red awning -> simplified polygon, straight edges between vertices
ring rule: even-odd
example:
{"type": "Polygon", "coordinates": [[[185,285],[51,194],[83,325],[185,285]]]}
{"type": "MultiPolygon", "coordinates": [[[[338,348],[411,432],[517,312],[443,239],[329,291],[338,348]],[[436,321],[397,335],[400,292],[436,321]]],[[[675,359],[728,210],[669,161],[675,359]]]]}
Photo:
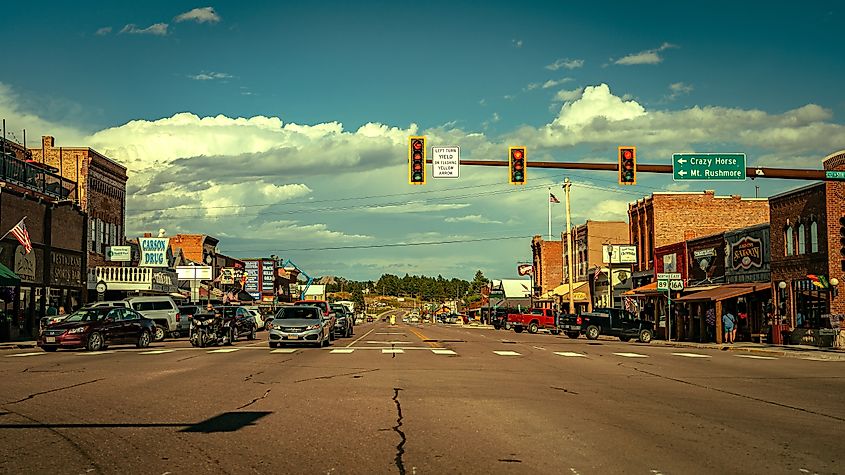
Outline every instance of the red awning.
{"type": "Polygon", "coordinates": [[[740,284],[725,284],[709,290],[689,294],[674,300],[675,302],[690,301],[720,301],[741,296],[763,290],[767,290],[771,288],[771,283],[742,283],[740,284]]]}

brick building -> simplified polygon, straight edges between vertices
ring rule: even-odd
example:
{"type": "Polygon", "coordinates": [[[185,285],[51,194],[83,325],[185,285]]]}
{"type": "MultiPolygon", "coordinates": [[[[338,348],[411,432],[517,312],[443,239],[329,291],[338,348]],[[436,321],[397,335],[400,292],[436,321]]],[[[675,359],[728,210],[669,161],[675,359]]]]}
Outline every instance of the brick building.
{"type": "Polygon", "coordinates": [[[565,281],[562,259],[563,254],[561,241],[544,241],[541,236],[537,235],[533,237],[531,244],[532,254],[532,260],[534,271],[534,294],[539,295],[544,294],[554,289],[565,281]]]}
{"type": "MultiPolygon", "coordinates": [[[[845,299],[839,290],[839,283],[845,280],[845,247],[841,240],[845,235],[842,229],[845,224],[845,184],[836,180],[811,184],[771,197],[771,230],[770,237],[772,249],[771,275],[775,309],[782,322],[793,329],[790,335],[791,343],[804,343],[828,346],[832,344],[830,315],[840,315],[845,313],[845,299]]],[[[827,170],[845,171],[845,151],[840,151],[825,158],[823,167],[827,170]]]]}
{"type": "MultiPolygon", "coordinates": [[[[591,282],[591,286],[585,286],[584,291],[592,288],[592,292],[585,292],[593,295],[591,302],[597,306],[611,306],[610,297],[607,260],[603,253],[603,245],[608,244],[629,244],[629,231],[628,224],[623,221],[599,221],[587,220],[586,222],[573,228],[573,270],[575,282],[591,282]],[[600,269],[599,278],[594,278],[596,268],[600,269]]],[[[613,296],[615,301],[620,300],[620,291],[630,289],[630,267],[620,266],[613,266],[613,296]]],[[[563,233],[563,247],[564,281],[568,273],[568,263],[567,244],[563,233]]]]}
{"type": "Polygon", "coordinates": [[[105,266],[105,247],[113,245],[123,245],[125,240],[125,212],[127,168],[88,147],[55,147],[55,139],[51,136],[42,136],[41,148],[30,148],[29,152],[35,162],[41,163],[57,168],[59,175],[77,183],[78,189],[76,199],[81,207],[88,215],[88,267],[105,266]]]}
{"type": "MultiPolygon", "coordinates": [[[[203,234],[176,234],[170,238],[170,245],[176,253],[176,249],[180,249],[185,258],[197,264],[208,265],[213,267],[216,262],[217,246],[219,242],[218,238],[203,234]]],[[[212,274],[216,275],[216,271],[220,270],[212,268],[212,274]]]]}
{"type": "Polygon", "coordinates": [[[9,272],[4,271],[0,291],[0,340],[33,337],[38,333],[40,318],[44,317],[49,307],[77,308],[85,302],[86,244],[87,215],[61,190],[72,190],[76,185],[53,173],[41,164],[33,163],[22,146],[8,142],[3,144],[4,153],[0,173],[0,232],[6,232],[23,219],[32,244],[32,252],[26,253],[22,245],[10,234],[0,240],[0,262],[9,272]],[[47,187],[54,183],[59,187],[47,187]]]}
{"type": "Polygon", "coordinates": [[[764,223],[769,221],[769,201],[764,198],[743,198],[737,195],[727,196],[717,196],[713,190],[707,190],[702,193],[692,192],[655,192],[650,196],[629,205],[628,213],[629,221],[630,243],[637,247],[637,262],[633,269],[634,284],[638,286],[650,282],[654,277],[654,257],[656,248],[703,236],[764,223]]]}

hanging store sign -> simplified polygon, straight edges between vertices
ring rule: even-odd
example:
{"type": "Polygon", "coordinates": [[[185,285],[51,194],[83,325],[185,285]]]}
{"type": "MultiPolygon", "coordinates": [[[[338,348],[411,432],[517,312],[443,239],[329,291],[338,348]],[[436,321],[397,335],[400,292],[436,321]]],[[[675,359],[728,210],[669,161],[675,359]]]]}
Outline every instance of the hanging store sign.
{"type": "Polygon", "coordinates": [[[131,262],[131,246],[107,246],[106,249],[106,260],[114,262],[131,262]]]}
{"type": "Polygon", "coordinates": [[[141,257],[139,266],[144,267],[168,267],[168,262],[167,253],[169,246],[169,238],[139,238],[139,245],[141,252],[141,257]]]}
{"type": "Polygon", "coordinates": [[[758,239],[749,236],[745,236],[736,242],[730,244],[730,261],[733,270],[747,270],[753,267],[761,268],[763,263],[762,241],[758,239]]]}

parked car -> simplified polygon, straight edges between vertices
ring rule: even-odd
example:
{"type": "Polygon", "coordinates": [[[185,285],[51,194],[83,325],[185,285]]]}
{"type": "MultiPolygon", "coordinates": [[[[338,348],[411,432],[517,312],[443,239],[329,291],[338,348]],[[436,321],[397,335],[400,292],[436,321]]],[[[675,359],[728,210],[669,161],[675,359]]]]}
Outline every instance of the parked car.
{"type": "Polygon", "coordinates": [[[291,307],[283,307],[276,314],[269,328],[269,348],[277,348],[280,344],[301,342],[313,344],[319,347],[329,345],[332,339],[332,329],[334,322],[325,315],[319,307],[308,305],[299,305],[291,307]]]}
{"type": "Polygon", "coordinates": [[[300,306],[304,305],[309,306],[315,306],[319,308],[323,312],[324,316],[330,320],[330,327],[332,334],[332,339],[336,338],[334,331],[334,327],[336,318],[336,314],[331,308],[330,304],[324,300],[301,300],[295,302],[293,306],[300,306]]]}
{"type": "Polygon", "coordinates": [[[149,345],[157,325],[151,320],[143,317],[140,313],[127,308],[99,306],[81,309],[71,314],[61,322],[47,326],[38,338],[37,345],[45,351],[51,352],[61,348],[85,348],[91,351],[100,351],[112,344],[135,344],[138,348],[143,348],[149,345]]]}
{"type": "Polygon", "coordinates": [[[344,337],[351,337],[354,331],[353,328],[354,325],[353,316],[344,305],[338,304],[331,304],[331,307],[334,311],[336,315],[335,325],[334,326],[335,334],[344,337]]]}
{"type": "Polygon", "coordinates": [[[558,327],[557,317],[554,310],[543,308],[533,308],[527,311],[508,314],[507,319],[508,324],[513,328],[515,332],[520,333],[527,328],[529,333],[536,333],[541,329],[548,329],[554,334],[559,334],[560,330],[558,327]]]}
{"type": "Polygon", "coordinates": [[[579,315],[565,315],[561,317],[559,324],[560,329],[566,333],[570,338],[576,338],[583,333],[588,339],[595,340],[601,335],[615,336],[626,342],[634,338],[643,343],[648,343],[652,340],[654,332],[654,323],[649,321],[638,318],[635,314],[622,309],[608,308],[596,308],[591,312],[583,313],[579,315]]]}
{"type": "Polygon", "coordinates": [[[222,313],[224,324],[230,324],[235,330],[232,341],[236,341],[238,337],[245,336],[250,340],[256,339],[257,327],[253,313],[248,308],[240,306],[219,306],[214,309],[222,313]]]}

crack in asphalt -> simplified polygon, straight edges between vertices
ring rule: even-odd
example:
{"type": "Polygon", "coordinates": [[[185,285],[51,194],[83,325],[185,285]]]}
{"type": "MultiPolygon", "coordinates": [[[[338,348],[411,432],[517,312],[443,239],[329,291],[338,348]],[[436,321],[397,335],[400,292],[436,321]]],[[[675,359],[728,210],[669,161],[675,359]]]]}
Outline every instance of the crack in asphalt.
{"type": "Polygon", "coordinates": [[[786,404],[734,392],[688,381],[658,374],[634,367],[628,367],[638,372],[655,377],[688,385],[699,388],[718,392],[775,406],[815,415],[827,418],[841,422],[845,422],[845,418],[840,417],[786,404]]]}
{"type": "Polygon", "coordinates": [[[567,390],[569,389],[558,387],[552,386],[549,388],[556,390],[562,391],[569,394],[577,395],[580,393],[576,393],[578,392],[567,390]]]}
{"type": "Polygon", "coordinates": [[[522,463],[522,460],[516,459],[498,459],[499,462],[514,463],[522,463]]]}
{"type": "Polygon", "coordinates": [[[247,407],[253,404],[262,399],[266,398],[269,394],[271,392],[272,388],[268,389],[267,389],[265,393],[261,396],[254,399],[250,402],[244,405],[237,408],[236,410],[239,410],[247,407]]]}
{"type": "Polygon", "coordinates": [[[332,379],[338,377],[358,375],[366,373],[374,372],[379,370],[379,368],[372,369],[366,370],[361,370],[349,373],[335,374],[337,375],[322,376],[310,378],[299,380],[294,381],[294,383],[298,383],[316,380],[332,379]]]}
{"type": "Polygon", "coordinates": [[[399,471],[400,475],[405,475],[406,471],[405,470],[403,458],[404,452],[404,446],[407,440],[405,433],[401,430],[403,418],[400,402],[398,398],[399,392],[403,389],[399,388],[393,388],[394,392],[393,400],[396,406],[397,412],[397,425],[391,429],[400,436],[400,442],[396,447],[397,452],[394,461],[396,466],[399,471]]]}
{"type": "Polygon", "coordinates": [[[42,395],[60,391],[94,383],[102,380],[105,378],[101,378],[93,380],[75,384],[68,386],[58,388],[50,389],[50,390],[33,393],[24,398],[14,401],[2,403],[5,405],[17,404],[24,401],[34,398],[34,397],[42,395]]]}
{"type": "Polygon", "coordinates": [[[244,378],[244,382],[248,382],[251,381],[254,376],[257,376],[263,373],[265,371],[261,371],[253,374],[250,374],[246,377],[244,378]]]}

